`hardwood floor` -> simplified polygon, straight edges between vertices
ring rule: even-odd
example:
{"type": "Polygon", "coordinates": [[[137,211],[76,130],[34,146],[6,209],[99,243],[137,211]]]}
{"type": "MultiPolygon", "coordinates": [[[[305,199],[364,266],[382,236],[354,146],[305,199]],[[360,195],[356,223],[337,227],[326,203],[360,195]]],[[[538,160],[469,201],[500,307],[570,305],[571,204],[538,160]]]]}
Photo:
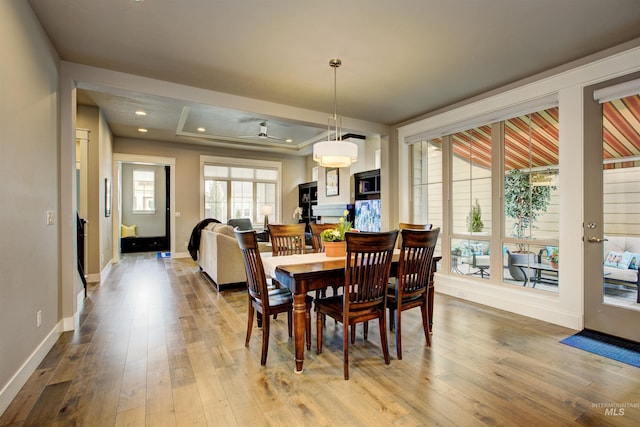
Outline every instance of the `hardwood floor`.
{"type": "Polygon", "coordinates": [[[343,381],[341,326],[328,321],[324,334],[324,352],[316,356],[314,331],[312,351],[306,353],[304,374],[294,375],[293,344],[286,331],[286,315],[273,321],[267,367],[260,367],[260,331],[254,331],[249,349],[244,347],[247,310],[246,290],[216,292],[191,259],[159,259],[153,254],[128,254],[101,286],[91,285],[80,316],[80,328],[63,335],[0,419],[0,426],[165,426],[360,425],[559,426],[568,425],[637,426],[640,421],[640,369],[560,344],[560,340],[575,331],[436,294],[432,348],[425,347],[418,310],[403,313],[403,361],[395,360],[395,338],[389,334],[391,365],[384,365],[376,326],[370,328],[368,343],[359,334],[355,345],[350,346],[350,381],[343,381]],[[623,415],[604,414],[606,404],[626,405],[623,415]]]}

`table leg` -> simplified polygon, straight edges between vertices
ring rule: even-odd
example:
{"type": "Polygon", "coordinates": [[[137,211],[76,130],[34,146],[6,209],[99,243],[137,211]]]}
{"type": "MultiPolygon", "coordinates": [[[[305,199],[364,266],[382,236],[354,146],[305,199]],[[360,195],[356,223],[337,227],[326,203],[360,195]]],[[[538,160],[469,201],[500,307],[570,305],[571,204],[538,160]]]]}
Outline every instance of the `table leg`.
{"type": "Polygon", "coordinates": [[[305,327],[306,305],[306,293],[294,293],[293,318],[293,327],[295,358],[296,367],[295,369],[295,373],[300,374],[303,370],[305,339],[305,327]]]}

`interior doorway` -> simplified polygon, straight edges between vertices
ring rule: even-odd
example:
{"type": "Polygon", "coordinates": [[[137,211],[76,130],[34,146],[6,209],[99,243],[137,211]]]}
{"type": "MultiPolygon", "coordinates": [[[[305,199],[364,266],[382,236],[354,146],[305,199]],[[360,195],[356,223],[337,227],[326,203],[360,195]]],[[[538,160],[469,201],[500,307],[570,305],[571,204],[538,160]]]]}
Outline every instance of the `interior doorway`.
{"type": "Polygon", "coordinates": [[[165,210],[162,219],[162,228],[166,234],[168,242],[168,249],[171,253],[175,253],[176,248],[175,243],[175,158],[169,158],[153,156],[137,155],[114,153],[113,158],[114,201],[113,212],[114,221],[113,222],[113,256],[114,262],[119,262],[121,255],[121,245],[123,218],[123,165],[128,165],[133,164],[158,167],[163,170],[165,184],[163,190],[165,193],[166,202],[156,208],[165,210]]]}

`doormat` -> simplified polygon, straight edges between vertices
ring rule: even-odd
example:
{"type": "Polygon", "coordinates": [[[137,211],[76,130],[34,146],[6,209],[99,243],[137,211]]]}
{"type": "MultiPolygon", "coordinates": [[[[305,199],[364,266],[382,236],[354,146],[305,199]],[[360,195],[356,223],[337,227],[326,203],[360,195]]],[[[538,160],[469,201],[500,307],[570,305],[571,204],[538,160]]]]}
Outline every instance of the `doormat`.
{"type": "Polygon", "coordinates": [[[171,258],[171,253],[169,252],[158,252],[157,257],[160,258],[171,258]]]}
{"type": "Polygon", "coordinates": [[[559,342],[576,348],[596,354],[640,368],[640,343],[586,329],[559,342]]]}

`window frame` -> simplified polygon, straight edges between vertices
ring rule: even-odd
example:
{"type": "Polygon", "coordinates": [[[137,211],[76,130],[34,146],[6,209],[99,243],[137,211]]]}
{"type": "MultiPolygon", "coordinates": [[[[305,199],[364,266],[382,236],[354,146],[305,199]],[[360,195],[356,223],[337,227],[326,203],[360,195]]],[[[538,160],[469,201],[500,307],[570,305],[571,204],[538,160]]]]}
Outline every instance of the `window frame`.
{"type": "Polygon", "coordinates": [[[156,181],[155,170],[142,168],[136,169],[135,166],[132,170],[132,194],[133,200],[131,205],[135,207],[132,210],[132,214],[139,215],[156,215],[156,193],[156,181]],[[142,181],[136,179],[136,172],[151,174],[153,178],[152,181],[151,195],[149,198],[146,194],[148,189],[143,189],[143,209],[136,209],[137,191],[136,186],[137,182],[142,181]],[[153,207],[149,209],[145,208],[145,200],[148,200],[150,197],[153,207]]]}
{"type": "Polygon", "coordinates": [[[227,181],[227,214],[228,218],[234,218],[229,212],[232,205],[231,183],[234,181],[241,182],[253,182],[253,203],[251,220],[254,226],[260,226],[264,221],[264,217],[260,212],[260,202],[257,198],[257,189],[258,183],[271,183],[275,184],[275,206],[273,206],[273,213],[269,220],[275,221],[279,221],[282,201],[282,162],[274,161],[235,158],[201,155],[200,158],[200,216],[202,220],[205,216],[205,179],[211,178],[217,181],[227,181]],[[232,178],[230,174],[227,178],[214,178],[205,176],[205,166],[220,166],[232,168],[249,168],[254,170],[253,178],[232,178]],[[255,169],[270,169],[276,171],[276,179],[272,180],[256,178],[255,169]]]}

